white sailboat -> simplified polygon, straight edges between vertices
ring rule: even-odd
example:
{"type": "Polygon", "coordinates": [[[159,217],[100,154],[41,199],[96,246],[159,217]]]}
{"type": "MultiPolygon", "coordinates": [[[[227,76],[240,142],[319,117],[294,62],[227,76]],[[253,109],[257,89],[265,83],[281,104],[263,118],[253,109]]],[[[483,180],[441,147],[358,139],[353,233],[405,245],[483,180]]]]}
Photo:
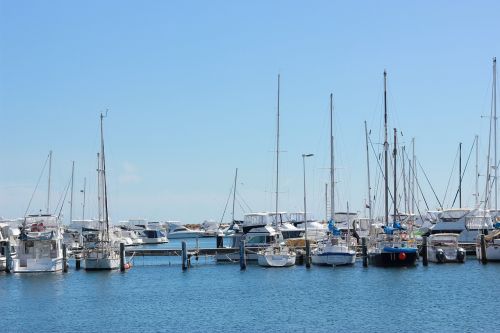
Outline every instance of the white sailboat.
{"type": "Polygon", "coordinates": [[[99,200],[99,211],[103,213],[100,214],[99,227],[99,234],[97,240],[93,243],[84,243],[85,270],[110,270],[119,268],[120,262],[119,248],[113,246],[110,235],[107,195],[105,158],[104,149],[103,126],[103,116],[101,113],[100,117],[101,149],[98,160],[98,174],[99,192],[98,196],[99,200]]]}
{"type": "MultiPolygon", "coordinates": [[[[493,181],[494,185],[495,201],[495,209],[490,211],[492,216],[494,229],[490,234],[484,235],[485,243],[485,253],[482,252],[480,239],[481,235],[478,235],[476,243],[476,255],[478,259],[486,259],[489,261],[500,261],[500,220],[497,199],[497,181],[498,183],[497,174],[498,165],[496,139],[497,124],[496,103],[497,92],[496,89],[496,56],[493,60],[493,77],[492,100],[492,115],[491,119],[494,123],[493,127],[494,129],[494,158],[495,160],[492,166],[495,173],[493,181]]],[[[489,173],[490,167],[488,167],[486,189],[485,211],[493,185],[490,185],[490,180],[489,173]]],[[[487,229],[483,227],[482,232],[483,234],[487,229]]],[[[491,126],[490,128],[490,136],[491,134],[491,126]]],[[[490,160],[488,155],[488,162],[490,160]]]]}
{"type": "Polygon", "coordinates": [[[259,266],[272,267],[286,267],[295,265],[296,258],[296,254],[289,248],[280,242],[280,226],[278,222],[278,207],[279,185],[279,180],[278,176],[279,172],[279,118],[280,115],[279,110],[280,84],[280,75],[278,75],[278,92],[277,115],[277,125],[276,148],[276,183],[275,220],[275,228],[278,233],[278,237],[276,237],[274,242],[264,249],[258,252],[257,258],[259,266]]]}
{"type": "Polygon", "coordinates": [[[312,252],[311,259],[312,263],[318,265],[350,265],[355,263],[356,253],[350,246],[349,241],[349,224],[349,211],[347,214],[347,228],[346,239],[343,238],[339,229],[335,225],[334,183],[334,165],[333,132],[333,96],[331,93],[330,98],[330,179],[331,201],[330,210],[329,232],[323,240],[318,243],[318,247],[312,252]]]}

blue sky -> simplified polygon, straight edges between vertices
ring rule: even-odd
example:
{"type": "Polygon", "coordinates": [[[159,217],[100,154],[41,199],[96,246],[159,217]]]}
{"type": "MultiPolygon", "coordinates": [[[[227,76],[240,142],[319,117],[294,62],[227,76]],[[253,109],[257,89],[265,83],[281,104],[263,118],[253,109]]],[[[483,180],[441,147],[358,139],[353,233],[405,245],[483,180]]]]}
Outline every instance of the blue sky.
{"type": "MultiPolygon", "coordinates": [[[[86,217],[96,216],[96,154],[99,148],[99,112],[110,109],[105,125],[110,212],[113,221],[137,217],[198,223],[206,219],[220,219],[232,184],[235,168],[239,168],[238,193],[253,211],[274,210],[274,159],[277,74],[281,74],[281,129],[280,210],[293,211],[302,210],[302,153],[315,153],[307,162],[308,208],[320,217],[324,216],[324,185],[328,180],[329,93],[334,93],[337,172],[337,206],[344,209],[348,200],[353,210],[362,210],[366,194],[366,169],[363,120],[367,121],[375,143],[380,142],[384,68],[388,71],[389,126],[403,130],[402,144],[416,137],[416,154],[441,199],[444,195],[459,142],[464,142],[464,160],[476,133],[480,135],[481,174],[485,173],[489,120],[480,116],[489,114],[491,94],[491,60],[500,54],[498,39],[500,5],[495,1],[466,2],[446,1],[401,2],[397,1],[358,2],[316,1],[306,4],[299,1],[147,1],[88,1],[82,2],[0,1],[0,152],[0,217],[23,216],[49,150],[54,150],[52,207],[56,204],[70,176],[71,161],[75,160],[75,218],[81,217],[83,177],[88,178],[86,217]]],[[[463,206],[473,204],[473,159],[464,180],[463,206]]],[[[41,184],[29,211],[37,211],[45,206],[46,179],[41,184]]],[[[424,178],[419,179],[432,209],[438,207],[424,178]]],[[[237,205],[236,217],[241,217],[244,211],[237,205]]],[[[449,187],[456,188],[456,176],[449,187]]]]}

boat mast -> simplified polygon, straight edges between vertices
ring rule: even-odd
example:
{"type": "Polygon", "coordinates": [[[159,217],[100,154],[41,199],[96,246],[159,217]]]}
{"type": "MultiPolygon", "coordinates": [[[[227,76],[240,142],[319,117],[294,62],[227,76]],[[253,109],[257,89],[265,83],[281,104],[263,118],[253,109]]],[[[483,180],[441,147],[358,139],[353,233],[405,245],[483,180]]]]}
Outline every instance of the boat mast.
{"type": "Polygon", "coordinates": [[[325,221],[328,221],[328,183],[325,183],[325,221]]]}
{"type": "Polygon", "coordinates": [[[334,221],[335,213],[335,183],[334,160],[334,147],[333,124],[333,95],[331,92],[330,97],[330,188],[331,194],[330,219],[334,221]]]}
{"type": "Polygon", "coordinates": [[[419,195],[418,194],[418,190],[416,194],[415,194],[415,190],[416,168],[415,146],[415,145],[415,138],[412,138],[412,187],[412,213],[415,213],[415,195],[419,195]]]}
{"type": "Polygon", "coordinates": [[[393,154],[394,164],[394,168],[393,172],[394,172],[393,178],[394,190],[393,196],[394,196],[393,202],[394,200],[394,214],[393,221],[397,221],[397,130],[398,129],[394,128],[394,145],[393,154]]]}
{"type": "Polygon", "coordinates": [[[373,221],[372,220],[372,213],[371,190],[370,175],[369,156],[368,136],[367,126],[367,122],[365,120],[365,132],[366,150],[367,164],[367,168],[368,194],[368,202],[369,222],[373,221]]]}
{"type": "Polygon", "coordinates": [[[101,153],[102,175],[103,198],[104,209],[103,212],[103,218],[105,222],[105,228],[104,241],[109,241],[109,221],[108,212],[107,191],[105,167],[105,157],[104,148],[103,125],[103,119],[104,117],[101,112],[100,118],[101,122],[101,153]]]}
{"type": "Polygon", "coordinates": [[[72,224],[72,219],[73,205],[73,201],[74,183],[74,160],[72,163],[71,186],[70,201],[70,219],[69,224],[72,224]]]}
{"type": "Polygon", "coordinates": [[[50,150],[49,153],[49,163],[48,182],[48,186],[46,211],[47,214],[50,214],[50,201],[51,183],[51,174],[52,156],[52,150],[50,150]]]}
{"type": "Polygon", "coordinates": [[[476,172],[475,181],[475,207],[478,208],[479,208],[479,196],[478,181],[479,177],[478,162],[478,135],[475,136],[476,154],[476,163],[475,168],[476,172]]]}
{"type": "Polygon", "coordinates": [[[462,170],[462,154],[461,156],[462,150],[462,144],[460,141],[459,146],[459,208],[462,208],[462,187],[461,189],[462,181],[462,174],[461,176],[462,170]]]}
{"type": "Polygon", "coordinates": [[[498,204],[497,196],[498,192],[497,175],[498,164],[497,155],[497,126],[496,103],[496,57],[494,57],[493,60],[493,97],[493,106],[494,128],[494,155],[495,161],[494,168],[495,172],[494,176],[495,190],[495,214],[497,214],[498,204]]]}
{"type": "Polygon", "coordinates": [[[402,165],[403,183],[403,191],[404,205],[404,209],[406,213],[408,213],[408,209],[407,190],[406,186],[405,159],[405,146],[403,146],[402,149],[402,158],[401,156],[402,161],[402,165]]]}
{"type": "Polygon", "coordinates": [[[233,196],[232,213],[232,220],[233,224],[235,220],[234,216],[235,208],[235,202],[236,188],[237,182],[238,168],[236,168],[234,183],[233,190],[233,196]]]}
{"type": "Polygon", "coordinates": [[[97,164],[98,162],[97,169],[98,178],[97,180],[98,184],[97,186],[98,192],[97,190],[98,200],[98,217],[99,223],[102,223],[102,202],[101,204],[102,196],[101,177],[101,164],[100,153],[97,153],[97,164]]]}
{"type": "Polygon", "coordinates": [[[275,207],[275,214],[276,212],[275,219],[276,227],[278,227],[278,209],[279,187],[279,141],[280,125],[279,127],[280,121],[280,74],[278,74],[278,80],[277,103],[277,124],[276,147],[276,184],[275,207]]]}
{"type": "Polygon", "coordinates": [[[83,197],[82,214],[82,220],[86,219],[85,218],[85,212],[86,196],[86,177],[84,177],[84,182],[83,191],[83,197]]]}
{"type": "Polygon", "coordinates": [[[389,213],[388,192],[389,188],[388,181],[388,149],[389,149],[387,129],[387,74],[384,69],[384,134],[385,132],[384,141],[384,150],[385,168],[385,172],[384,176],[385,180],[385,223],[387,227],[389,220],[389,213]]]}

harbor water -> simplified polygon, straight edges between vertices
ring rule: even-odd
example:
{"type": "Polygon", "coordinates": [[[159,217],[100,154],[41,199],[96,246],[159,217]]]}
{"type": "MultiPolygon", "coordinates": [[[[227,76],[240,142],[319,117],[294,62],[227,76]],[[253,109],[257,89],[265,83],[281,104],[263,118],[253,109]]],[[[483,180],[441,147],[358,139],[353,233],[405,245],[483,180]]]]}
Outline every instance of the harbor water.
{"type": "MultiPolygon", "coordinates": [[[[411,332],[419,331],[474,332],[493,332],[499,330],[495,320],[498,292],[496,287],[500,273],[500,264],[481,265],[474,257],[468,257],[465,264],[423,265],[408,269],[363,268],[359,260],[354,267],[313,267],[309,270],[302,266],[279,269],[264,268],[251,264],[242,272],[238,264],[217,264],[210,258],[201,257],[192,261],[192,268],[182,272],[180,259],[171,257],[155,258],[144,258],[135,257],[133,268],[125,272],[96,272],[76,271],[72,261],[68,273],[44,274],[12,274],[0,273],[0,315],[2,319],[1,332],[192,332],[411,332]]],[[[215,245],[215,239],[203,239],[199,244],[204,247],[215,245]]],[[[173,241],[165,247],[180,248],[180,241],[173,241]]],[[[195,246],[194,241],[189,241],[190,249],[195,246]]]]}

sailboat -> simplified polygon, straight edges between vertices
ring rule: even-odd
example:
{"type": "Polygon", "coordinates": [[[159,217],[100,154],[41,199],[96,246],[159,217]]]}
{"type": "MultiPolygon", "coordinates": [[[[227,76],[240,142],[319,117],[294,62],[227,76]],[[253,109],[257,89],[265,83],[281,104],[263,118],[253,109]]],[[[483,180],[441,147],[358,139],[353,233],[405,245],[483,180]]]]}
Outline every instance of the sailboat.
{"type": "Polygon", "coordinates": [[[387,135],[387,91],[386,87],[387,79],[387,74],[384,70],[384,127],[385,133],[384,148],[385,170],[384,179],[385,177],[385,225],[381,227],[376,235],[372,245],[368,251],[368,259],[370,264],[381,267],[403,267],[414,266],[418,257],[417,248],[410,245],[406,228],[398,219],[397,204],[396,200],[397,196],[396,190],[397,176],[396,178],[397,136],[397,130],[394,128],[394,148],[393,152],[394,164],[394,191],[393,195],[394,215],[391,227],[389,224],[389,208],[388,161],[388,151],[389,147],[387,135]]]}
{"type": "Polygon", "coordinates": [[[277,124],[276,147],[276,187],[275,216],[275,228],[278,234],[274,238],[274,242],[272,243],[264,249],[258,252],[257,258],[259,266],[272,267],[286,267],[295,265],[296,257],[296,253],[282,243],[282,236],[279,230],[279,216],[278,206],[279,184],[278,178],[279,172],[279,119],[280,115],[279,111],[280,83],[280,75],[278,75],[278,92],[277,115],[277,124]]]}
{"type": "Polygon", "coordinates": [[[50,194],[51,172],[52,152],[51,150],[48,157],[49,161],[47,204],[47,208],[46,213],[42,213],[25,216],[17,242],[16,248],[17,256],[12,259],[13,264],[12,271],[16,273],[29,272],[54,272],[63,270],[63,229],[58,215],[54,215],[50,213],[50,194]]]}
{"type": "Polygon", "coordinates": [[[95,242],[88,242],[84,244],[85,270],[110,270],[119,268],[120,260],[119,249],[115,247],[110,239],[108,208],[107,194],[106,175],[105,157],[104,150],[103,123],[103,115],[101,112],[100,119],[100,127],[101,147],[98,162],[98,177],[99,189],[98,198],[99,212],[101,212],[99,222],[99,231],[98,236],[95,242]]]}
{"type": "Polygon", "coordinates": [[[334,165],[333,132],[333,94],[330,94],[330,186],[331,194],[330,217],[328,225],[329,232],[325,238],[318,243],[318,247],[312,252],[311,260],[313,264],[320,265],[329,265],[329,266],[346,265],[355,264],[356,252],[350,248],[349,240],[349,211],[347,214],[348,218],[346,239],[342,238],[341,232],[335,225],[334,187],[334,165]]]}
{"type": "MultiPolygon", "coordinates": [[[[476,255],[478,259],[486,259],[489,261],[500,261],[500,222],[499,213],[497,205],[497,168],[498,162],[496,154],[496,130],[497,126],[496,122],[497,118],[496,109],[496,56],[493,60],[493,77],[492,100],[492,112],[493,114],[491,119],[494,123],[494,152],[495,160],[493,166],[495,173],[494,178],[495,204],[495,208],[493,212],[490,210],[493,220],[494,218],[493,225],[494,230],[490,233],[484,236],[485,242],[484,254],[481,248],[481,235],[478,235],[476,245],[476,255]]],[[[489,167],[488,172],[486,190],[485,211],[489,198],[489,192],[491,192],[489,174],[489,167]]],[[[483,234],[485,227],[483,223],[483,234]]]]}

